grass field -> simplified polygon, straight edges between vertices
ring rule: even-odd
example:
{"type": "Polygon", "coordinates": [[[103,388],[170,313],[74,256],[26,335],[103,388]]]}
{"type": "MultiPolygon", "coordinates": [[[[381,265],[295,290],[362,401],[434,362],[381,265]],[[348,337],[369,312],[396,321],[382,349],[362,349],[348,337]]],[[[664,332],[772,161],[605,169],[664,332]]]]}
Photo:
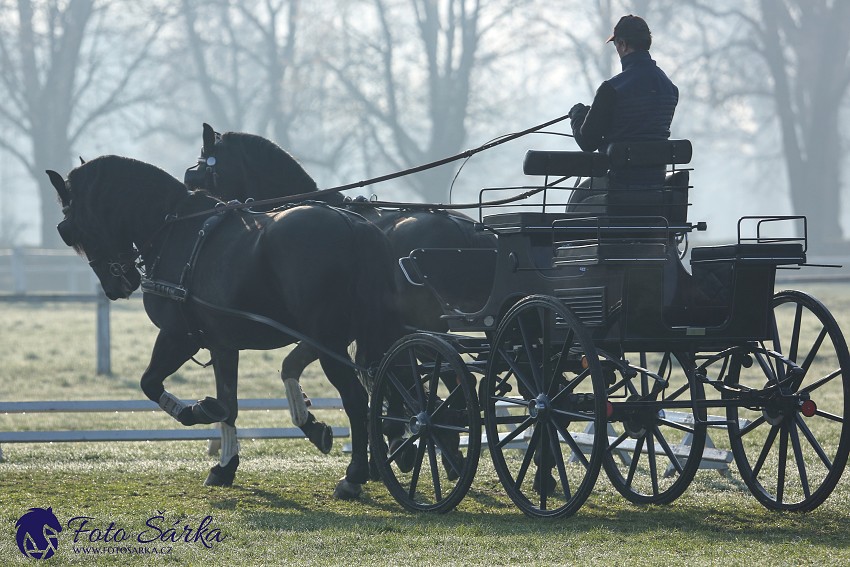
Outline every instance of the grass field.
{"type": "MultiPolygon", "coordinates": [[[[536,521],[523,516],[506,496],[485,453],[470,493],[455,512],[439,516],[406,514],[380,483],[369,483],[360,502],[338,502],[329,497],[348,460],[338,440],[330,456],[321,455],[306,442],[287,440],[261,441],[242,440],[242,462],[235,485],[228,490],[201,486],[214,459],[206,455],[204,442],[92,443],[3,445],[5,460],[0,466],[0,559],[3,565],[34,564],[17,550],[15,522],[31,507],[51,508],[63,527],[57,551],[47,564],[160,564],[188,565],[487,564],[726,565],[777,564],[850,564],[850,480],[845,477],[825,504],[810,514],[783,514],[767,511],[751,497],[734,472],[730,480],[712,471],[701,471],[683,497],[667,507],[638,507],[623,500],[601,474],[593,495],[575,516],[559,521],[536,521]],[[208,547],[194,534],[202,524],[208,547]],[[141,547],[166,554],[133,553],[141,547]]],[[[111,399],[142,399],[137,380],[145,366],[155,332],[137,301],[116,304],[112,313],[113,377],[94,376],[94,308],[89,305],[0,305],[0,400],[111,399]]],[[[0,415],[1,430],[40,429],[175,427],[174,422],[159,411],[135,414],[0,415]]],[[[283,397],[283,390],[277,375],[282,352],[255,352],[243,354],[239,397],[283,397]]],[[[183,397],[196,398],[215,394],[211,370],[188,365],[166,383],[170,390],[183,397]]],[[[850,287],[806,286],[834,312],[845,331],[850,328],[850,287]]],[[[241,427],[290,425],[288,413],[251,411],[239,415],[241,427]]],[[[313,366],[303,384],[311,396],[337,396],[313,366]]],[[[325,419],[344,426],[342,412],[326,412],[325,419]]],[[[711,432],[716,443],[723,446],[722,432],[711,432]]]]}

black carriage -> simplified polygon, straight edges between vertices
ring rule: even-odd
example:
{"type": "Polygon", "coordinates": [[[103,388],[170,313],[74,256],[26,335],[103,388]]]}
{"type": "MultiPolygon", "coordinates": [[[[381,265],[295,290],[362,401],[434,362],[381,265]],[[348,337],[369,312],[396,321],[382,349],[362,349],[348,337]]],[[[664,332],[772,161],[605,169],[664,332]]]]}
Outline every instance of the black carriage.
{"type": "Polygon", "coordinates": [[[690,232],[706,226],[688,221],[688,170],[676,168],[691,162],[690,142],[676,141],[614,145],[606,155],[577,152],[527,152],[524,173],[544,177],[544,203],[514,211],[498,210],[481,218],[481,228],[498,234],[498,249],[418,249],[399,262],[412,285],[426,286],[440,301],[452,333],[414,333],[399,340],[384,358],[372,385],[371,444],[373,457],[390,492],[407,509],[445,512],[465,497],[475,474],[483,439],[506,493],[529,516],[566,516],[578,510],[592,490],[602,467],[619,493],[635,503],[669,503],[683,493],[699,468],[709,430],[725,429],[741,477],[758,500],[770,509],[811,510],[824,501],[837,484],[850,451],[847,425],[850,356],[841,331],[827,309],[815,299],[799,291],[774,292],[776,270],[806,265],[806,219],[802,217],[744,217],[735,244],[693,248],[688,269],[679,256],[690,232]],[[599,199],[592,181],[612,167],[634,167],[664,164],[671,170],[665,186],[609,190],[599,199]],[[580,205],[565,203],[561,181],[578,175],[592,179],[583,189],[593,196],[580,205]]]}

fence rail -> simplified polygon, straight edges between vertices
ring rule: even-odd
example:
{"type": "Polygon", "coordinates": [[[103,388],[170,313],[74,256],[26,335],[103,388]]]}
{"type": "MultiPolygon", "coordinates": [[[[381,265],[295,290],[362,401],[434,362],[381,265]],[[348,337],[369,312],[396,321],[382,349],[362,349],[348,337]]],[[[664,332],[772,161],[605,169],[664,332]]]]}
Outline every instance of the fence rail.
{"type": "MultiPolygon", "coordinates": [[[[89,429],[18,431],[0,431],[0,443],[86,442],[121,441],[210,440],[210,454],[216,451],[221,436],[218,427],[208,428],[97,430],[89,429]]],[[[148,400],[84,400],[80,401],[34,401],[0,402],[0,413],[11,414],[56,413],[101,413],[161,411],[158,405],[148,400]]],[[[237,434],[240,439],[261,439],[304,438],[304,434],[298,427],[269,427],[265,428],[239,428],[237,434]]],[[[281,398],[267,399],[245,399],[239,401],[239,410],[289,410],[288,400],[281,398]]],[[[311,398],[311,410],[329,410],[342,409],[341,399],[335,398],[311,398]]],[[[351,431],[345,427],[332,427],[334,437],[348,437],[351,431]]],[[[0,459],[2,459],[2,448],[0,448],[0,459]]]]}

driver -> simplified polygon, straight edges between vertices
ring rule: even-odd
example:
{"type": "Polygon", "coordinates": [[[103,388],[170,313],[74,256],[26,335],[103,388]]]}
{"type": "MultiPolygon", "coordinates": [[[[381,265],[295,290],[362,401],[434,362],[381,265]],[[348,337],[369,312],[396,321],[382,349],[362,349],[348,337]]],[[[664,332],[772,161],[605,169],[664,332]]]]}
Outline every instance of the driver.
{"type": "MultiPolygon", "coordinates": [[[[590,107],[578,102],[569,112],[573,135],[580,148],[585,151],[605,151],[610,143],[667,140],[670,136],[670,127],[678,100],[678,89],[650,56],[652,37],[647,24],[640,16],[626,15],[619,20],[607,42],[613,43],[621,60],[622,72],[601,84],[590,107]]],[[[663,166],[653,167],[631,168],[621,171],[609,171],[609,187],[663,185],[665,173],[663,166]]]]}

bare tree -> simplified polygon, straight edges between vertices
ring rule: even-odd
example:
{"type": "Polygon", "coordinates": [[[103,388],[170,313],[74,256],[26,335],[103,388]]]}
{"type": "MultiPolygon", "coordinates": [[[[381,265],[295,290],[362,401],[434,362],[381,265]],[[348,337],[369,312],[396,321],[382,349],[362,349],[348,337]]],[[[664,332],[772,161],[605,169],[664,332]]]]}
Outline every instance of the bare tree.
{"type": "MultiPolygon", "coordinates": [[[[847,99],[850,82],[850,29],[845,25],[850,19],[850,3],[830,0],[757,0],[741,5],[737,2],[694,3],[701,16],[715,19],[740,31],[737,35],[725,38],[726,45],[708,44],[703,56],[718,75],[713,88],[718,98],[729,104],[747,104],[753,116],[777,123],[793,212],[809,216],[809,238],[819,251],[829,250],[843,239],[840,223],[842,147],[845,142],[841,135],[840,118],[842,105],[847,99]],[[741,62],[753,62],[752,54],[757,55],[758,66],[746,66],[741,62]],[[771,111],[765,112],[763,101],[769,101],[771,111]]],[[[762,126],[754,132],[759,134],[772,130],[762,126]]]]}
{"type": "Polygon", "coordinates": [[[142,13],[135,2],[86,0],[46,0],[38,2],[3,0],[0,4],[0,119],[13,135],[0,139],[0,148],[14,156],[26,169],[38,184],[41,204],[41,238],[43,246],[57,246],[59,242],[54,226],[60,217],[54,190],[44,174],[45,168],[64,170],[71,166],[73,150],[85,136],[90,136],[111,117],[152,101],[155,90],[140,86],[164,17],[159,11],[142,13]]]}
{"type": "MultiPolygon", "coordinates": [[[[185,115],[211,123],[219,130],[245,131],[270,137],[306,161],[327,165],[333,161],[343,140],[334,140],[326,149],[318,139],[324,134],[321,126],[327,107],[320,102],[325,99],[327,72],[313,61],[327,39],[318,23],[329,6],[292,0],[182,0],[181,9],[185,41],[176,47],[177,51],[190,54],[191,65],[182,68],[184,75],[200,95],[201,104],[185,109],[185,115]]],[[[181,130],[172,132],[181,137],[185,132],[181,130]]],[[[195,138],[199,130],[190,130],[195,138]]]]}
{"type": "MultiPolygon", "coordinates": [[[[527,38],[512,32],[527,2],[464,0],[373,0],[359,3],[356,12],[342,11],[338,23],[346,37],[339,53],[326,54],[324,61],[344,87],[347,95],[360,105],[360,130],[367,135],[359,143],[370,145],[383,163],[394,169],[404,169],[451,155],[463,149],[468,137],[470,112],[474,108],[483,113],[497,106],[514,86],[502,75],[499,90],[475,91],[475,80],[487,69],[494,69],[512,55],[521,52],[527,38]]],[[[430,202],[445,201],[453,172],[452,168],[439,168],[406,180],[421,197],[430,202]]]]}

